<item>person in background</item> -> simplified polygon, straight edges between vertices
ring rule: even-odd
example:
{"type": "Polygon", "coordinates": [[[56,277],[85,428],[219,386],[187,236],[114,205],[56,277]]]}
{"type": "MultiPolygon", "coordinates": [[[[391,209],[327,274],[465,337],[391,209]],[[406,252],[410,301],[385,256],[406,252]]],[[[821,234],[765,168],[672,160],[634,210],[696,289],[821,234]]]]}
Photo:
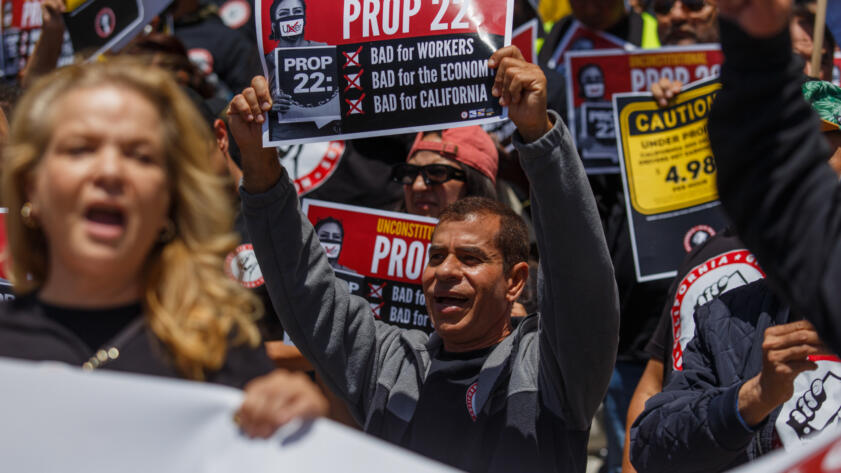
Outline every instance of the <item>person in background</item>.
{"type": "Polygon", "coordinates": [[[556,22],[547,36],[539,55],[539,64],[546,64],[553,55],[575,19],[588,28],[608,33],[635,46],[648,48],[660,46],[656,42],[657,37],[656,26],[652,21],[646,21],[645,14],[640,14],[633,10],[627,11],[624,0],[570,0],[571,14],[556,22]]]}
{"type": "Polygon", "coordinates": [[[832,80],[833,61],[836,44],[831,32],[827,27],[824,32],[824,42],[822,46],[820,70],[817,74],[812,74],[811,61],[813,46],[815,15],[817,4],[817,0],[796,0],[793,9],[790,25],[790,29],[793,51],[804,60],[803,73],[808,76],[827,81],[832,80]]]}
{"type": "Polygon", "coordinates": [[[790,0],[750,0],[742,2],[721,1],[723,50],[726,60],[722,69],[722,87],[711,110],[710,137],[717,164],[720,200],[743,240],[762,262],[770,285],[792,309],[812,322],[821,338],[837,353],[841,349],[841,301],[836,290],[841,264],[838,255],[839,235],[838,178],[825,160],[831,150],[818,128],[816,116],[801,96],[802,63],[792,55],[789,22],[792,5],[790,0]]]}
{"type": "MultiPolygon", "coordinates": [[[[652,353],[652,359],[635,396],[634,404],[642,413],[634,424],[631,442],[634,463],[643,471],[721,471],[757,457],[780,446],[788,448],[803,443],[828,425],[820,419],[832,419],[841,405],[841,393],[833,386],[841,373],[841,362],[829,353],[812,325],[790,309],[763,281],[744,286],[763,272],[734,234],[714,236],[696,257],[714,255],[701,265],[701,271],[690,270],[696,277],[682,278],[680,292],[673,286],[675,301],[671,306],[684,313],[682,305],[699,307],[693,321],[681,317],[679,339],[672,341],[671,330],[664,330],[660,350],[652,353]],[[646,394],[646,380],[659,377],[660,384],[646,394]],[[662,394],[658,394],[664,378],[669,380],[662,394]],[[711,293],[717,293],[717,299],[707,305],[711,293]],[[668,360],[664,375],[662,360],[668,360]],[[683,356],[674,359],[672,352],[683,356]]],[[[824,81],[807,81],[801,85],[802,94],[821,119],[818,127],[831,147],[829,165],[840,176],[841,136],[841,89],[824,81]]],[[[669,325],[671,308],[666,309],[661,327],[669,325]]],[[[629,424],[634,421],[629,410],[629,424]]]]}
{"type": "Polygon", "coordinates": [[[155,32],[141,34],[136,37],[120,51],[119,55],[134,57],[149,64],[172,72],[176,80],[180,85],[191,88],[203,98],[208,99],[214,96],[216,91],[213,85],[209,82],[207,76],[190,59],[186,48],[177,37],[170,34],[155,32]]]}
{"type": "MultiPolygon", "coordinates": [[[[802,69],[805,76],[813,76],[811,69],[811,58],[813,46],[813,33],[815,18],[816,0],[796,0],[789,24],[792,48],[796,55],[803,63],[802,69]]],[[[681,91],[683,84],[679,81],[672,81],[666,78],[661,78],[658,82],[651,85],[651,91],[659,106],[664,107],[681,91]]],[[[821,70],[815,77],[820,80],[832,80],[833,59],[835,48],[835,41],[828,28],[825,32],[821,58],[821,70]]],[[[687,34],[669,33],[672,38],[684,37],[683,41],[673,44],[695,44],[684,39],[702,36],[712,37],[712,31],[701,9],[694,17],[702,27],[701,31],[687,34]]],[[[671,11],[669,15],[662,16],[664,26],[667,19],[672,18],[671,11]]],[[[668,31],[674,30],[671,26],[664,27],[668,31]]],[[[716,31],[714,40],[718,42],[718,35],[716,31]]],[[[713,19],[716,15],[710,15],[713,19]]]]}
{"type": "Polygon", "coordinates": [[[172,32],[186,47],[190,58],[216,87],[218,96],[228,99],[232,95],[232,91],[240,90],[250,83],[250,78],[262,70],[256,44],[246,35],[225,25],[219,17],[215,5],[203,5],[197,0],[175,0],[167,10],[167,14],[171,15],[173,22],[172,32]]]}
{"type": "Polygon", "coordinates": [[[650,7],[657,21],[658,35],[662,45],[674,45],[678,46],[718,42],[717,14],[718,16],[717,0],[651,0],[650,7]]]}
{"type": "Polygon", "coordinates": [[[261,311],[255,298],[222,273],[222,258],[237,240],[231,233],[232,209],[220,179],[209,169],[209,138],[199,125],[201,118],[167,72],[132,62],[111,61],[64,67],[32,85],[17,106],[4,156],[2,183],[3,204],[12,209],[7,220],[11,276],[18,298],[0,306],[0,356],[63,362],[90,370],[103,369],[219,383],[247,390],[238,418],[245,433],[265,437],[291,418],[323,415],[327,405],[315,386],[303,377],[275,370],[264,353],[254,321],[261,311]]]}
{"type": "Polygon", "coordinates": [[[683,353],[683,370],[673,372],[664,390],[651,398],[631,430],[631,461],[640,472],[716,472],[729,470],[783,446],[790,449],[809,441],[810,437],[835,424],[835,418],[841,405],[841,362],[823,344],[813,325],[795,313],[772,292],[765,279],[731,290],[696,311],[696,334],[683,353]]]}
{"type": "Polygon", "coordinates": [[[460,198],[474,196],[496,199],[495,183],[498,164],[498,152],[493,140],[480,126],[469,126],[434,132],[420,132],[416,136],[405,163],[395,165],[392,169],[392,179],[403,185],[405,210],[409,213],[437,218],[443,209],[460,198]]]}

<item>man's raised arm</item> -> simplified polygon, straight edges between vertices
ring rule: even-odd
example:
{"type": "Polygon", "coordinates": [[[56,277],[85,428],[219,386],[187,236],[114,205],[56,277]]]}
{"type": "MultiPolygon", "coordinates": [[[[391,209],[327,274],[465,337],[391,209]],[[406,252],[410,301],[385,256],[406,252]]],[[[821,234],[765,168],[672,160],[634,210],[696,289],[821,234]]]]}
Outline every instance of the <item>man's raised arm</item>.
{"type": "Polygon", "coordinates": [[[507,47],[496,52],[491,59],[491,67],[499,68],[493,95],[502,97],[502,105],[509,107],[509,118],[517,125],[518,131],[514,141],[530,183],[530,201],[540,257],[539,299],[541,312],[540,327],[540,368],[541,384],[549,389],[541,395],[547,406],[565,419],[572,428],[587,429],[606,391],[614,364],[618,340],[619,309],[613,269],[593,196],[570,133],[557,114],[546,110],[546,80],[539,67],[525,62],[516,47],[507,47]]]}
{"type": "Polygon", "coordinates": [[[271,108],[271,99],[265,78],[258,76],[252,81],[252,85],[232,100],[229,111],[232,132],[242,152],[244,174],[241,193],[246,223],[272,302],[286,332],[331,388],[348,402],[356,419],[364,422],[367,407],[375,385],[376,365],[393,350],[399,350],[398,329],[375,322],[368,304],[364,299],[350,295],[346,283],[336,278],[310,222],[299,210],[296,191],[280,164],[275,149],[262,147],[261,128],[265,112],[271,108]]]}

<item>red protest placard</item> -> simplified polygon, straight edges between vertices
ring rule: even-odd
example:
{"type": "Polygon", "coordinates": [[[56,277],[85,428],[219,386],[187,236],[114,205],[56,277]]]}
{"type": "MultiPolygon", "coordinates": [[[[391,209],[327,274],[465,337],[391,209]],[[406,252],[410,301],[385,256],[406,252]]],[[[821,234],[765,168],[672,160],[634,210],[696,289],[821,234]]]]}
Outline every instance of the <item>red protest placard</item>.
{"type": "Polygon", "coordinates": [[[673,80],[678,80],[686,84],[718,75],[724,57],[717,45],[700,45],[694,46],[661,48],[656,50],[634,50],[574,51],[566,54],[568,117],[568,124],[589,174],[620,172],[613,118],[612,95],[618,93],[649,91],[649,86],[664,77],[673,80]]]}
{"type": "Polygon", "coordinates": [[[313,225],[331,265],[338,276],[347,282],[352,293],[368,300],[375,318],[394,325],[431,332],[432,327],[428,317],[424,298],[421,288],[421,276],[427,262],[429,244],[437,220],[430,218],[308,199],[303,199],[302,210],[313,225]]]}

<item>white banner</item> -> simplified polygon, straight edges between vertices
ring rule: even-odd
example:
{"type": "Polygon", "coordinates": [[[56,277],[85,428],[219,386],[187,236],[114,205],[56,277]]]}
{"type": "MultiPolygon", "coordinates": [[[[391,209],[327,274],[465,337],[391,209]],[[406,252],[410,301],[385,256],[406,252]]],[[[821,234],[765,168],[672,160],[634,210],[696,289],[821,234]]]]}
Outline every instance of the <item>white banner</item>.
{"type": "Polygon", "coordinates": [[[0,358],[0,470],[7,472],[118,472],[122,473],[243,472],[352,472],[369,473],[374,471],[427,472],[454,471],[447,467],[327,420],[285,426],[270,439],[253,441],[240,432],[232,419],[243,398],[242,391],[217,385],[105,371],[89,373],[58,363],[34,363],[0,358]]]}

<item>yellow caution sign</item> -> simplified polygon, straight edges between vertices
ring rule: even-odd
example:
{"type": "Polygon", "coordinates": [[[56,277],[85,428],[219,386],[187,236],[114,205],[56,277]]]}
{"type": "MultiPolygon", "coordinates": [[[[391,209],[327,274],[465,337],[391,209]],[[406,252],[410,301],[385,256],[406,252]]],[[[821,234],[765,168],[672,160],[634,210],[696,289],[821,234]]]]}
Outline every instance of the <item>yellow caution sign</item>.
{"type": "Polygon", "coordinates": [[[707,131],[707,120],[712,102],[721,86],[718,82],[689,90],[679,95],[674,104],[666,108],[661,108],[649,97],[642,96],[617,102],[618,125],[630,201],[634,210],[644,215],[651,215],[672,212],[718,200],[716,184],[716,168],[709,142],[707,131]]]}

